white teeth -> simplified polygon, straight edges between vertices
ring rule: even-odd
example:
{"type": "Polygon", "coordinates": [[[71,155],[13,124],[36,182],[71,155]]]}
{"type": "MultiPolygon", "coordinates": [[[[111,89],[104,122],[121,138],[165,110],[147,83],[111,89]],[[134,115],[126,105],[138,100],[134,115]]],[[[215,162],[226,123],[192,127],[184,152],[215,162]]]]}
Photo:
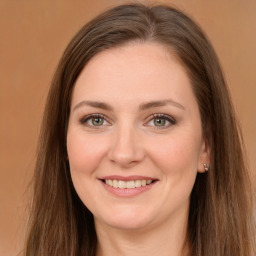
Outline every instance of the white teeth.
{"type": "Polygon", "coordinates": [[[112,186],[115,188],[118,188],[118,181],[117,180],[113,180],[112,186]]]}
{"type": "Polygon", "coordinates": [[[136,180],[135,183],[135,187],[141,187],[141,185],[142,185],[140,180],[136,180]]]}
{"type": "Polygon", "coordinates": [[[126,188],[126,182],[121,180],[119,180],[118,184],[118,188],[126,188]]]}
{"type": "Polygon", "coordinates": [[[133,181],[127,181],[126,184],[126,188],[135,188],[135,182],[133,181]]]}
{"type": "Polygon", "coordinates": [[[108,179],[104,181],[106,182],[105,183],[110,186],[116,188],[123,188],[121,189],[128,188],[136,188],[148,185],[152,183],[154,181],[152,180],[133,180],[129,181],[117,180],[112,180],[108,179]]]}

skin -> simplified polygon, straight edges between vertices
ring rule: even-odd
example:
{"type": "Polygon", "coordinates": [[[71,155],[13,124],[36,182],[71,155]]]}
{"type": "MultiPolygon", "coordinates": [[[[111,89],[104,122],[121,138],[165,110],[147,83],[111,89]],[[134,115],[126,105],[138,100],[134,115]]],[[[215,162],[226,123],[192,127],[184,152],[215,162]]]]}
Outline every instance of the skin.
{"type": "Polygon", "coordinates": [[[71,111],[67,136],[67,145],[72,181],[79,196],[88,209],[93,213],[98,240],[98,255],[174,255],[185,255],[181,252],[185,241],[190,194],[198,172],[204,172],[204,163],[209,163],[209,150],[203,137],[199,109],[188,77],[185,70],[176,57],[162,45],[155,43],[131,43],[120,47],[104,51],[93,57],[83,70],[77,80],[73,92],[71,104],[71,111]],[[106,190],[100,178],[110,175],[119,175],[123,177],[134,175],[152,177],[157,180],[150,189],[138,195],[129,197],[121,197],[113,194],[106,190]],[[155,118],[153,114],[165,114],[171,121],[165,120],[162,116],[155,118]],[[104,117],[89,119],[90,114],[100,114],[104,117]],[[107,104],[108,108],[104,105],[87,103],[91,101],[107,104]],[[156,101],[161,104],[146,104],[156,101]]]}

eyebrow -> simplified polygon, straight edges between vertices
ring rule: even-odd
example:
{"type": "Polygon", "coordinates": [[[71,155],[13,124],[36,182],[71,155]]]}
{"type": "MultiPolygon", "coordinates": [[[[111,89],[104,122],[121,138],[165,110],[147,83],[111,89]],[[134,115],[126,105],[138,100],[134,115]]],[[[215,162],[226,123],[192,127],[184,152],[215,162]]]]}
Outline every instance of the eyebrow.
{"type": "Polygon", "coordinates": [[[142,110],[147,110],[147,109],[159,107],[169,105],[169,104],[179,108],[183,110],[185,110],[185,107],[179,103],[171,99],[164,99],[166,100],[154,101],[153,101],[141,104],[139,107],[139,110],[144,111],[142,110]]]}
{"type": "Polygon", "coordinates": [[[73,109],[73,111],[74,111],[80,107],[85,106],[90,106],[92,107],[101,109],[109,111],[113,111],[113,108],[108,104],[102,102],[94,101],[81,101],[81,102],[75,105],[73,109]]]}
{"type": "MultiPolygon", "coordinates": [[[[170,104],[171,105],[172,105],[183,110],[185,110],[185,107],[179,103],[171,99],[164,99],[166,100],[152,101],[140,104],[139,107],[139,111],[144,111],[148,109],[165,106],[170,104]]],[[[113,111],[113,107],[108,104],[103,102],[93,101],[85,101],[85,100],[80,102],[74,106],[73,111],[83,106],[88,106],[101,109],[108,111],[113,111]]]]}

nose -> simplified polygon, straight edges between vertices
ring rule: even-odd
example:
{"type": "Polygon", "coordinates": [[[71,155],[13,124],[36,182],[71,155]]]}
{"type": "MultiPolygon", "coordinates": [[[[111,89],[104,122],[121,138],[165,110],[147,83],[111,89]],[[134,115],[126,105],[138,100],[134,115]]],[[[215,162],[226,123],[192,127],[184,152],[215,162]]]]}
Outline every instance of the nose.
{"type": "Polygon", "coordinates": [[[114,163],[124,168],[129,168],[139,163],[144,159],[145,155],[145,154],[139,135],[134,127],[128,127],[122,126],[124,127],[119,127],[115,132],[112,139],[111,144],[108,155],[109,160],[114,163]]]}

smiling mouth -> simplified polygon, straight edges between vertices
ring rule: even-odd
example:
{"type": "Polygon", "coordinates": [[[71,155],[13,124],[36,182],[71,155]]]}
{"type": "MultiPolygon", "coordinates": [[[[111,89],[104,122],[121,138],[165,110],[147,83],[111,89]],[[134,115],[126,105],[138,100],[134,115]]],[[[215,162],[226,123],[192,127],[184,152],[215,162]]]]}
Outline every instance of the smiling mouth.
{"type": "Polygon", "coordinates": [[[144,187],[151,184],[155,182],[157,180],[144,180],[146,179],[140,180],[131,180],[127,181],[114,179],[104,179],[106,180],[102,180],[105,184],[111,187],[115,188],[126,189],[130,189],[135,188],[144,187]]]}

